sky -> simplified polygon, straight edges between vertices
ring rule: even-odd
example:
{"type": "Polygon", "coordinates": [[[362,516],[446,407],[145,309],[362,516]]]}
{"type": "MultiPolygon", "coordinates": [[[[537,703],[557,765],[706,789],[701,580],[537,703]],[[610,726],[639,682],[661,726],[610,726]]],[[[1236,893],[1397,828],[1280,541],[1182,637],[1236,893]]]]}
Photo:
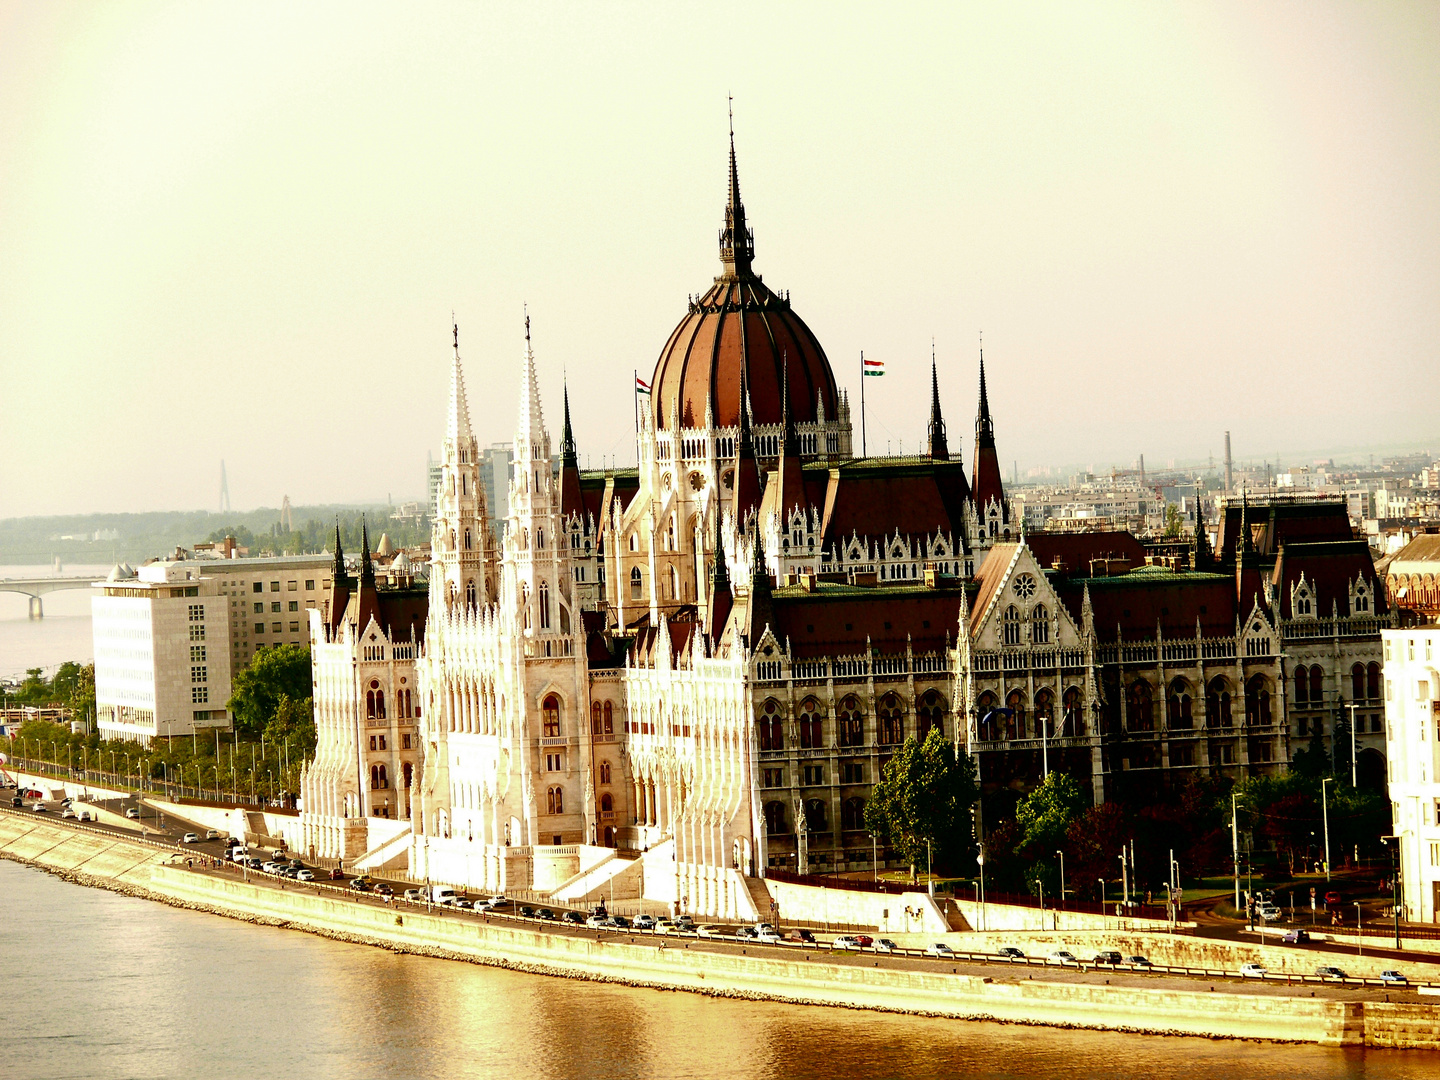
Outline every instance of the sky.
{"type": "Polygon", "coordinates": [[[561,385],[568,384],[582,464],[634,463],[632,371],[648,375],[691,295],[712,283],[725,190],[728,95],[733,95],[737,154],[759,271],[813,328],[857,411],[859,352],[888,363],[866,389],[870,451],[916,449],[925,429],[932,339],[949,430],[971,460],[980,332],[1000,455],[1008,465],[1163,463],[1221,454],[1228,429],[1238,457],[1297,460],[1333,447],[1433,443],[1440,375],[1440,4],[564,4],[0,3],[0,516],[216,508],[222,458],[235,508],[420,498],[427,452],[441,447],[454,311],[480,441],[507,442],[515,428],[527,305],[548,421],[558,446],[561,385]]]}

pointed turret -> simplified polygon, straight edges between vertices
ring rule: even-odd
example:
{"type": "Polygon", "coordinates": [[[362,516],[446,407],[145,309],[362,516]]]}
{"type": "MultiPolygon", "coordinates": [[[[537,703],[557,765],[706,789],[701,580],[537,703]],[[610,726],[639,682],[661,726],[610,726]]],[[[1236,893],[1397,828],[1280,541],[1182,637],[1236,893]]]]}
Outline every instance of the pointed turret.
{"type": "Polygon", "coordinates": [[[462,366],[458,346],[458,323],[452,322],[454,355],[453,359],[449,406],[447,421],[447,437],[453,445],[463,438],[467,440],[472,437],[462,366]]]}
{"type": "Polygon", "coordinates": [[[773,619],[772,589],[761,538],[761,530],[757,527],[754,531],[754,547],[752,557],[752,569],[747,612],[748,630],[748,644],[752,646],[773,619]]]}
{"type": "Polygon", "coordinates": [[[929,428],[929,456],[935,460],[949,460],[949,454],[945,426],[941,412],[938,388],[938,374],[932,346],[932,390],[931,413],[929,428]]]}
{"type": "Polygon", "coordinates": [[[583,514],[577,453],[572,429],[567,386],[564,391],[563,400],[564,421],[561,442],[560,509],[562,517],[567,517],[571,514],[583,514]]]}
{"type": "Polygon", "coordinates": [[[525,318],[525,332],[526,346],[522,369],[521,395],[517,425],[515,456],[538,457],[542,454],[540,444],[546,437],[530,332],[530,322],[527,311],[525,318]]]}
{"type": "Polygon", "coordinates": [[[331,589],[327,619],[331,635],[342,625],[344,615],[351,593],[352,579],[347,575],[342,547],[340,526],[337,518],[335,533],[331,589]]]}
{"type": "Polygon", "coordinates": [[[346,572],[342,547],[340,526],[337,519],[334,542],[332,572],[332,582],[337,587],[345,580],[346,572]]]}
{"type": "Polygon", "coordinates": [[[781,363],[785,381],[782,390],[782,442],[780,459],[777,465],[777,478],[779,485],[779,500],[774,507],[780,513],[781,529],[788,530],[792,511],[805,508],[806,502],[801,467],[800,448],[790,408],[788,378],[788,363],[781,363]]]}
{"type": "Polygon", "coordinates": [[[1008,506],[1005,500],[987,393],[982,346],[980,356],[979,406],[976,424],[976,453],[972,486],[973,495],[982,523],[986,522],[991,505],[999,505],[1001,522],[1008,523],[1008,506]]]}
{"type": "Polygon", "coordinates": [[[363,588],[367,586],[373,588],[375,584],[375,576],[368,536],[368,525],[362,517],[362,554],[360,578],[360,584],[363,588]]]}
{"type": "Polygon", "coordinates": [[[739,429],[737,437],[737,461],[733,492],[733,518],[737,532],[744,529],[746,520],[759,506],[762,494],[762,487],[751,427],[747,377],[742,365],[739,418],[739,429]]]}
{"type": "Polygon", "coordinates": [[[734,138],[732,108],[730,123],[729,176],[727,204],[724,215],[724,224],[720,232],[720,254],[725,277],[736,278],[746,278],[751,276],[754,253],[753,233],[747,227],[745,213],[740,193],[734,138]]]}
{"type": "Polygon", "coordinates": [[[723,527],[721,507],[716,505],[716,524],[713,567],[711,577],[711,590],[708,629],[712,642],[718,643],[733,605],[733,598],[728,568],[726,563],[723,542],[723,527]]]}

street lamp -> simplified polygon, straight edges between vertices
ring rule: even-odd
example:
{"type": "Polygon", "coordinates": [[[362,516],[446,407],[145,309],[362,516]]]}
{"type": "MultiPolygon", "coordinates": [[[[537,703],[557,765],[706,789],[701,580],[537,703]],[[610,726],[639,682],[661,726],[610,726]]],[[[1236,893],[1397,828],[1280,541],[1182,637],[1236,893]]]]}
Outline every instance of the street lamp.
{"type": "Polygon", "coordinates": [[[986,917],[985,898],[984,868],[985,858],[983,843],[979,848],[977,859],[979,871],[980,898],[982,930],[987,926],[988,922],[986,917]]]}
{"type": "Polygon", "coordinates": [[[1240,906],[1240,890],[1238,880],[1238,829],[1237,802],[1238,794],[1232,791],[1232,846],[1234,873],[1234,906],[1238,913],[1240,906]]]}
{"type": "Polygon", "coordinates": [[[1102,924],[1102,929],[1104,928],[1105,910],[1105,903],[1106,899],[1105,895],[1106,885],[1105,879],[1099,877],[1098,881],[1099,885],[1099,899],[1101,908],[1102,924]]]}
{"type": "Polygon", "coordinates": [[[1348,707],[1350,711],[1351,770],[1352,774],[1352,788],[1357,788],[1356,741],[1356,710],[1358,706],[1354,703],[1350,703],[1348,707]]]}
{"type": "Polygon", "coordinates": [[[1060,898],[1061,906],[1063,907],[1065,896],[1064,856],[1062,850],[1056,850],[1059,857],[1060,877],[1060,898]]]}
{"type": "Polygon", "coordinates": [[[1363,927],[1361,903],[1358,901],[1353,902],[1357,912],[1357,958],[1363,955],[1363,927]]]}
{"type": "Polygon", "coordinates": [[[1334,777],[1327,777],[1322,780],[1322,807],[1324,842],[1325,870],[1327,884],[1331,879],[1330,854],[1328,827],[1328,798],[1326,785],[1333,781],[1334,777]]]}

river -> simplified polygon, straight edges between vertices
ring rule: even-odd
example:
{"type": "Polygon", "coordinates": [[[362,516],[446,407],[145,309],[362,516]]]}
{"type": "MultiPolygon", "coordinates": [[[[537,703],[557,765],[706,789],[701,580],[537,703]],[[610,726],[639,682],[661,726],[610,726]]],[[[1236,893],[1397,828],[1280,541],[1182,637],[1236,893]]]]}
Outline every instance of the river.
{"type": "MultiPolygon", "coordinates": [[[[42,667],[49,676],[60,663],[71,660],[87,663],[93,659],[93,643],[91,622],[91,589],[76,589],[48,593],[42,599],[44,618],[31,620],[28,614],[28,597],[18,593],[0,591],[0,679],[21,677],[28,668],[42,667]]],[[[111,566],[63,565],[58,571],[53,565],[0,565],[0,578],[72,577],[93,575],[98,580],[110,573],[111,566]]]]}
{"type": "Polygon", "coordinates": [[[3,1022],[0,1026],[0,1075],[50,1080],[134,1077],[378,1077],[711,1078],[759,1080],[778,1078],[966,1077],[1065,1078],[1191,1076],[1215,1080],[1393,1078],[1435,1075],[1440,1059],[1422,1052],[1371,1051],[1055,1030],[721,999],[560,979],[406,955],[198,913],[72,884],[24,865],[0,860],[0,884],[7,915],[0,923],[0,964],[7,976],[3,1022]]]}

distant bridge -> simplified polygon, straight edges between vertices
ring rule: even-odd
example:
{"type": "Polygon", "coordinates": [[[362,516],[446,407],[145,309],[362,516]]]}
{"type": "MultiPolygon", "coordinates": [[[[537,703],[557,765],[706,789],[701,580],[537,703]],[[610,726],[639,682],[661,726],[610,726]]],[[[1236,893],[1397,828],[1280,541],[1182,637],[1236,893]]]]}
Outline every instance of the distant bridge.
{"type": "Polygon", "coordinates": [[[21,593],[29,597],[29,615],[31,619],[43,619],[43,608],[41,597],[45,594],[59,590],[88,589],[98,579],[92,576],[86,577],[57,577],[22,579],[0,578],[0,591],[21,593]]]}

